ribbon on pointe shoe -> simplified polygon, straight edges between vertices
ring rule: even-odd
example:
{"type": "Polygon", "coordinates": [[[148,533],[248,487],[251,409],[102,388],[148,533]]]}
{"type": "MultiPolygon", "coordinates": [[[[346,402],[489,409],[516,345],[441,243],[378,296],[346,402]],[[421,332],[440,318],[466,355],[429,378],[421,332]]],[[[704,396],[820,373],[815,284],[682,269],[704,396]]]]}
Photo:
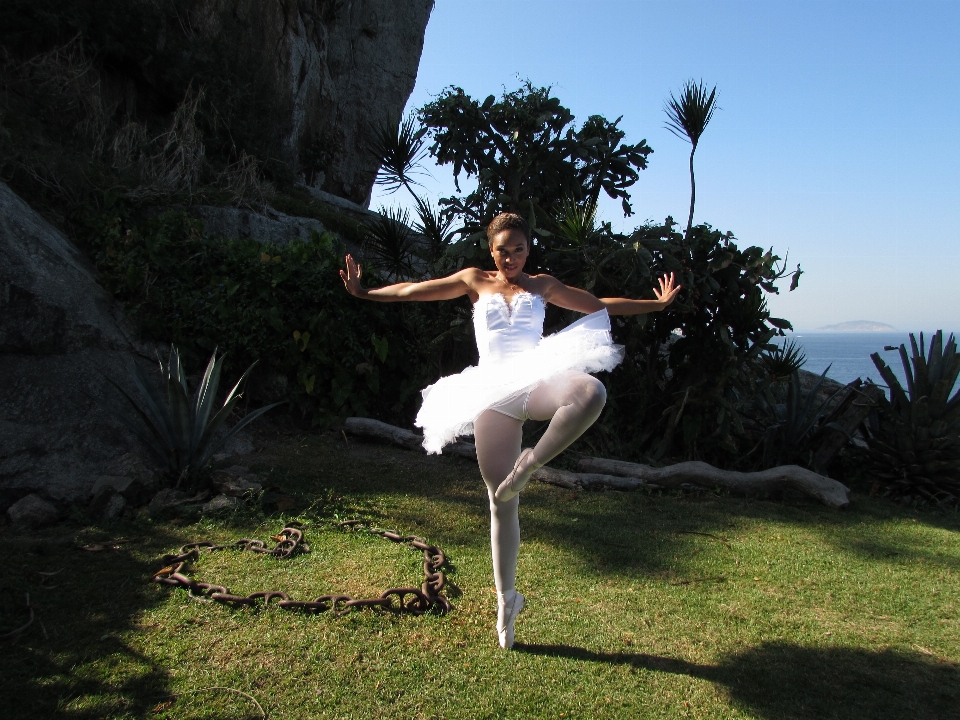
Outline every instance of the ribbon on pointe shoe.
{"type": "Polygon", "coordinates": [[[496,500],[502,502],[510,500],[524,489],[533,473],[542,466],[533,454],[533,449],[529,448],[522,451],[519,455],[512,471],[498,487],[495,493],[496,500]]]}

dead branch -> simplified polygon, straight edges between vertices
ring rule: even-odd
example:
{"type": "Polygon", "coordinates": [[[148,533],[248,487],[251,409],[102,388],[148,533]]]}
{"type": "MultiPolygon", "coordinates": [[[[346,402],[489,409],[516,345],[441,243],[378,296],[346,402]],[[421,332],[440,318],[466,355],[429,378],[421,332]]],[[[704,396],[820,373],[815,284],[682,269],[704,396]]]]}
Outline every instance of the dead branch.
{"type": "Polygon", "coordinates": [[[26,630],[34,622],[35,616],[33,607],[30,603],[30,598],[29,593],[26,593],[26,599],[25,601],[28,614],[28,619],[25,624],[11,631],[0,636],[0,641],[14,640],[18,638],[22,632],[26,630]]]}
{"type": "MultiPolygon", "coordinates": [[[[357,436],[374,438],[387,441],[410,450],[422,450],[422,436],[416,433],[369,418],[350,417],[345,420],[344,431],[357,436]]],[[[462,442],[458,442],[444,448],[444,453],[457,455],[471,459],[476,460],[476,449],[474,445],[462,442]]]]}
{"type": "Polygon", "coordinates": [[[786,465],[755,472],[742,472],[722,470],[703,462],[691,461],[660,468],[621,461],[598,458],[587,458],[580,461],[579,468],[587,478],[599,472],[632,479],[639,484],[648,486],[655,485],[668,488],[680,487],[685,484],[692,484],[704,487],[719,487],[736,493],[751,494],[787,489],[799,491],[831,507],[842,508],[849,504],[848,488],[841,483],[796,465],[786,465]]]}

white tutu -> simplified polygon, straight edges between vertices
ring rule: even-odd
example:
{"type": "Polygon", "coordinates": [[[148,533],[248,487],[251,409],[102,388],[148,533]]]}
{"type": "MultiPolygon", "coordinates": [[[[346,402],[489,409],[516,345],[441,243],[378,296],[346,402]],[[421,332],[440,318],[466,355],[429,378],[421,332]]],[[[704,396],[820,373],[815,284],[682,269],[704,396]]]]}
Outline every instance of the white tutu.
{"type": "Polygon", "coordinates": [[[602,310],[586,316],[559,332],[545,337],[534,347],[500,360],[484,362],[477,366],[470,366],[458,374],[444,377],[422,391],[423,403],[415,423],[424,433],[423,447],[431,454],[440,453],[444,446],[455,441],[458,435],[472,435],[474,423],[485,409],[530,391],[546,379],[566,371],[596,372],[612,370],[623,360],[623,346],[613,344],[607,310],[602,310]]]}

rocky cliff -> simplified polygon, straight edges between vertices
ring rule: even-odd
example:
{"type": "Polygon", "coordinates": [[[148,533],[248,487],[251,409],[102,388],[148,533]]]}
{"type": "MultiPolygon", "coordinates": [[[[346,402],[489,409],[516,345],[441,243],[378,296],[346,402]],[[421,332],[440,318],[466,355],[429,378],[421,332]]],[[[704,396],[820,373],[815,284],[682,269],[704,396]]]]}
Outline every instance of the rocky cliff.
{"type": "Polygon", "coordinates": [[[261,127],[263,132],[275,134],[287,160],[311,185],[361,204],[367,201],[379,165],[367,150],[371,128],[386,123],[396,123],[415,84],[426,26],[434,0],[288,0],[277,2],[254,0],[200,0],[188,15],[189,28],[207,41],[236,43],[247,48],[246,62],[262,68],[272,76],[270,105],[281,110],[277,127],[261,127]]]}
{"type": "MultiPolygon", "coordinates": [[[[13,146],[91,142],[89,150],[117,168],[131,166],[137,159],[118,152],[139,137],[151,138],[172,125],[185,103],[198,132],[189,138],[196,160],[211,160],[212,170],[202,181],[210,185],[216,172],[251,156],[275,183],[283,185],[298,181],[362,205],[368,200],[378,164],[367,148],[373,127],[398,123],[415,82],[432,0],[136,0],[37,0],[0,5],[0,80],[13,84],[23,97],[0,99],[0,124],[13,127],[13,146]],[[19,127],[16,118],[32,115],[27,127],[19,127]]],[[[181,123],[177,132],[194,131],[181,123]]],[[[18,147],[28,157],[38,154],[18,147]]]]}
{"type": "MultiPolygon", "coordinates": [[[[100,122],[100,145],[108,130],[135,123],[146,133],[168,126],[183,97],[205,90],[198,121],[208,157],[217,156],[221,167],[243,153],[253,154],[276,180],[300,179],[322,197],[326,192],[362,205],[367,202],[379,164],[366,148],[374,127],[398,121],[414,84],[432,0],[198,0],[81,2],[77,0],[40,0],[0,7],[0,65],[24,83],[39,66],[30,59],[46,54],[50,80],[82,79],[80,96],[98,111],[92,115],[77,100],[77,119],[53,117],[38,93],[35,103],[21,102],[4,120],[15,117],[23,147],[61,147],[65,153],[79,137],[57,126],[100,122]],[[72,47],[50,63],[51,54],[72,47]],[[44,130],[34,137],[31,126],[44,130]]],[[[0,182],[0,510],[31,491],[64,502],[85,497],[99,476],[127,472],[112,468],[135,445],[111,417],[121,402],[105,378],[123,381],[133,360],[144,355],[116,302],[97,284],[93,269],[71,242],[6,185],[0,182]]],[[[233,215],[228,217],[248,225],[219,231],[228,235],[289,235],[305,236],[323,227],[310,219],[233,215]]],[[[46,156],[39,154],[30,178],[42,178],[46,156]]]]}

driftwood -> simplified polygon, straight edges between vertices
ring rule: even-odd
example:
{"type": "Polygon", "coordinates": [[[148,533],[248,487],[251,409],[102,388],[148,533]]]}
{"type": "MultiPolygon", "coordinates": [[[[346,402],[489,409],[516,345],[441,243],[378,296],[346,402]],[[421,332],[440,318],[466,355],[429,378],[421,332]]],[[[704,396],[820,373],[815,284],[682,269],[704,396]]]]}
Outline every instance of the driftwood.
{"type": "Polygon", "coordinates": [[[616,477],[621,482],[632,480],[635,487],[655,485],[661,487],[674,488],[689,484],[705,487],[718,487],[735,492],[749,494],[773,490],[792,489],[812,497],[831,507],[842,508],[849,504],[848,488],[841,483],[796,465],[786,465],[756,472],[742,472],[722,470],[703,462],[695,461],[683,462],[660,468],[621,461],[598,458],[587,458],[580,461],[578,468],[585,473],[569,474],[585,478],[587,483],[596,483],[598,477],[616,477]]]}
{"type": "MultiPolygon", "coordinates": [[[[422,450],[422,444],[423,438],[420,434],[391,425],[374,419],[354,417],[349,417],[344,424],[344,430],[350,434],[362,437],[369,437],[387,441],[409,450],[422,450]]],[[[471,459],[476,460],[476,450],[474,445],[462,442],[457,442],[444,448],[443,453],[457,455],[471,459]]]]}
{"type": "MultiPolygon", "coordinates": [[[[586,458],[579,463],[580,472],[575,473],[545,466],[534,473],[532,478],[538,481],[574,490],[601,488],[628,490],[644,487],[649,489],[698,487],[721,488],[747,494],[786,489],[797,490],[835,508],[843,508],[849,504],[847,487],[836,481],[795,465],[782,466],[758,472],[747,473],[721,470],[703,462],[683,462],[660,469],[628,462],[598,458],[586,458]]],[[[422,450],[422,435],[372,419],[351,417],[345,421],[344,430],[353,435],[384,440],[409,450],[422,450]]],[[[476,460],[476,448],[472,444],[459,442],[444,448],[444,453],[454,454],[476,460]]]]}

